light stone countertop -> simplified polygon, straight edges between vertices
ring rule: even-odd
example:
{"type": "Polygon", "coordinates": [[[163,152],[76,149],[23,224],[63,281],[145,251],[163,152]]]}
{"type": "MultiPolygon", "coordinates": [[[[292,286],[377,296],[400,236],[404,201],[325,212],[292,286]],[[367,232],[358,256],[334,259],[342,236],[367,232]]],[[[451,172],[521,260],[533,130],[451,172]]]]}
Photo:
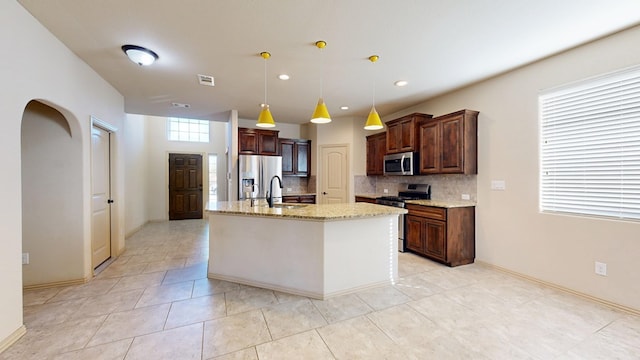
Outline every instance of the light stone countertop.
{"type": "Polygon", "coordinates": [[[313,220],[321,221],[326,220],[340,220],[354,218],[360,218],[382,216],[400,214],[405,214],[409,211],[405,209],[367,203],[316,204],[281,204],[286,207],[278,208],[279,207],[270,208],[267,206],[257,206],[251,207],[249,201],[233,201],[229,202],[220,202],[208,204],[206,211],[213,214],[222,214],[265,217],[274,217],[313,220]]]}
{"type": "Polygon", "coordinates": [[[476,203],[472,201],[466,201],[444,200],[407,200],[406,203],[411,204],[424,206],[428,206],[444,208],[472,207],[476,206],[476,203]]]}

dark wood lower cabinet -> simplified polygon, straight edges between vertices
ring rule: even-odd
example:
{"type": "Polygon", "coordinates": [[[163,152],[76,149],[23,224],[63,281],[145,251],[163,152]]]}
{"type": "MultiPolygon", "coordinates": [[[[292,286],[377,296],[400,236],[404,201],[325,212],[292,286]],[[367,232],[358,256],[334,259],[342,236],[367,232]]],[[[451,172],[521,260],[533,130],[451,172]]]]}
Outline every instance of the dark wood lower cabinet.
{"type": "Polygon", "coordinates": [[[376,204],[376,199],[374,198],[362,196],[356,196],[355,198],[355,202],[364,202],[376,204]]]}
{"type": "Polygon", "coordinates": [[[316,202],[316,195],[283,195],[282,198],[282,202],[285,203],[300,203],[315,204],[316,202]]]}
{"type": "Polygon", "coordinates": [[[475,258],[475,207],[440,208],[411,204],[407,204],[408,213],[406,217],[406,246],[409,251],[419,254],[450,266],[455,266],[473,263],[475,258]]]}

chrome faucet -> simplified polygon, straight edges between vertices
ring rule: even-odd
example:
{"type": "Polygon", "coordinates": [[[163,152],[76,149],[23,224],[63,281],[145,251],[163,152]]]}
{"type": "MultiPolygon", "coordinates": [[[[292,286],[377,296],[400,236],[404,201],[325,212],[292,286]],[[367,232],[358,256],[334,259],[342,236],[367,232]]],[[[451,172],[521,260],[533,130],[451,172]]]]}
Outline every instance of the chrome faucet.
{"type": "Polygon", "coordinates": [[[270,184],[269,191],[267,194],[267,201],[270,208],[273,208],[274,203],[273,202],[273,190],[272,192],[273,181],[276,177],[277,178],[279,183],[280,188],[282,189],[283,187],[281,178],[277,175],[274,175],[271,179],[270,184]]]}

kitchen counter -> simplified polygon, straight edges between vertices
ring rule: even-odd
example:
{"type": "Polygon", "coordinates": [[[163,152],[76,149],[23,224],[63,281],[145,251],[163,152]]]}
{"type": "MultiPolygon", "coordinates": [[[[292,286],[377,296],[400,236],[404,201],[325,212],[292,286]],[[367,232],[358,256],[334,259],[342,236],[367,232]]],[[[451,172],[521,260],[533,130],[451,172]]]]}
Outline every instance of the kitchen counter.
{"type": "Polygon", "coordinates": [[[284,207],[280,208],[275,207],[270,209],[268,206],[250,206],[249,201],[233,201],[231,202],[219,202],[210,204],[206,210],[210,213],[222,213],[230,215],[238,215],[260,217],[280,217],[321,221],[371,217],[406,214],[408,210],[366,203],[317,204],[311,204],[289,205],[291,208],[284,207]]]}
{"type": "Polygon", "coordinates": [[[404,209],[366,203],[324,204],[294,204],[294,208],[269,208],[265,206],[251,207],[248,201],[211,203],[207,209],[210,226],[208,277],[319,299],[324,299],[376,286],[393,284],[398,279],[398,216],[408,212],[404,209]]]}
{"type": "Polygon", "coordinates": [[[441,200],[407,200],[406,203],[409,204],[446,208],[472,207],[476,206],[476,203],[472,201],[463,201],[441,200]]]}
{"type": "MultiPolygon", "coordinates": [[[[407,204],[411,204],[444,208],[472,207],[477,205],[474,201],[452,200],[407,200],[405,201],[407,204]]],[[[372,194],[368,193],[366,194],[356,194],[357,197],[369,198],[370,199],[376,199],[377,197],[386,196],[390,194],[372,194]]]]}

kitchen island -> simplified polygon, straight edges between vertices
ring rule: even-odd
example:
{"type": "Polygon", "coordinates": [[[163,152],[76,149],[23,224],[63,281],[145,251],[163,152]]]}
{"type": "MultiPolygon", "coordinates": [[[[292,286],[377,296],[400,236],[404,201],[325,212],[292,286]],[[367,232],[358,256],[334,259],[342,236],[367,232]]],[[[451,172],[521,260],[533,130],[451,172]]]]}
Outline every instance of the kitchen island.
{"type": "Polygon", "coordinates": [[[397,258],[398,216],[408,211],[403,209],[365,203],[323,204],[278,204],[279,207],[253,206],[247,201],[210,203],[207,209],[210,225],[209,260],[208,277],[320,299],[326,298],[380,285],[394,283],[397,279],[397,258]]]}

